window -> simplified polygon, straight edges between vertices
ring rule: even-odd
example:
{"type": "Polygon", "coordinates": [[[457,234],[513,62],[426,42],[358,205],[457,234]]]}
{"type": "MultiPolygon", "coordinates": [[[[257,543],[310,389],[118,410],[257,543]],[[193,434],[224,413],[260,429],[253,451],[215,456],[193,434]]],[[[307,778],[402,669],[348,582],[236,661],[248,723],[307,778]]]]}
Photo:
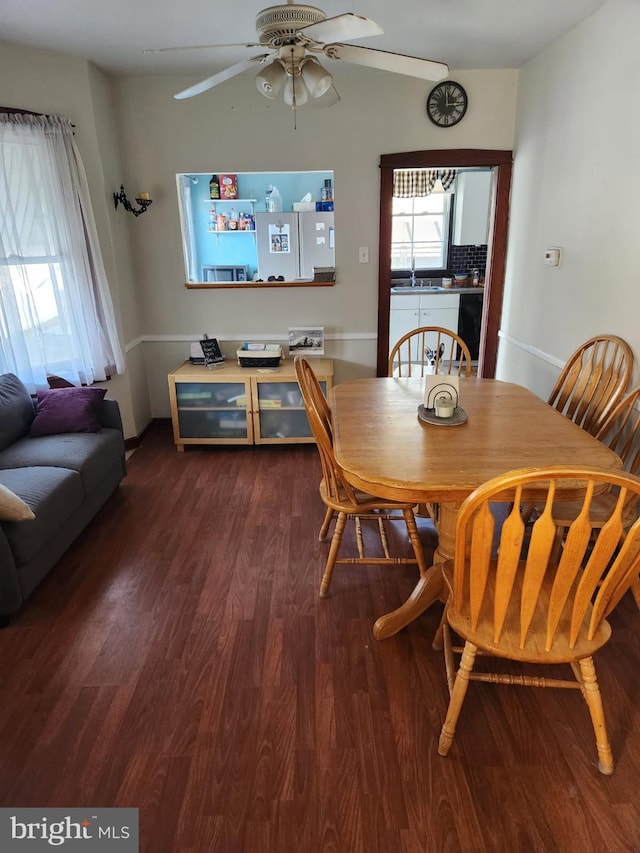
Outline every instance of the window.
{"type": "Polygon", "coordinates": [[[72,126],[65,120],[53,117],[1,113],[0,118],[0,372],[14,372],[33,393],[38,387],[47,387],[47,374],[57,374],[75,384],[88,384],[106,378],[108,372],[124,372],[124,363],[117,336],[112,304],[99,250],[84,172],[73,138],[72,126]]]}
{"type": "Polygon", "coordinates": [[[448,239],[452,194],[433,191],[430,195],[392,199],[391,268],[393,272],[408,272],[414,270],[445,270],[447,265],[448,239]]]}

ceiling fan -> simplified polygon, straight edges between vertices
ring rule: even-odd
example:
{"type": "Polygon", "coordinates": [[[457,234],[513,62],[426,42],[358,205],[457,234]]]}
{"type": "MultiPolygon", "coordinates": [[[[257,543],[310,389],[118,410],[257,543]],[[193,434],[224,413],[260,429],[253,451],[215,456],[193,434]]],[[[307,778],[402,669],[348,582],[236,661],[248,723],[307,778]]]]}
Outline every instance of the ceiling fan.
{"type": "Polygon", "coordinates": [[[347,41],[382,34],[382,28],[371,19],[348,12],[328,19],[321,9],[287,0],[287,4],[265,8],[256,17],[257,41],[233,45],[203,45],[190,48],[163,48],[158,50],[201,49],[211,47],[261,47],[273,52],[258,54],[215,74],[175,95],[176,100],[190,98],[214,87],[252,67],[261,66],[256,78],[257,89],[267,98],[274,99],[282,92],[285,103],[294,108],[307,102],[309,98],[318,99],[332,91],[334,96],[329,103],[334,103],[339,99],[330,74],[312,54],[322,54],[332,60],[339,60],[423,79],[436,81],[448,77],[449,69],[445,63],[343,43],[347,41]]]}

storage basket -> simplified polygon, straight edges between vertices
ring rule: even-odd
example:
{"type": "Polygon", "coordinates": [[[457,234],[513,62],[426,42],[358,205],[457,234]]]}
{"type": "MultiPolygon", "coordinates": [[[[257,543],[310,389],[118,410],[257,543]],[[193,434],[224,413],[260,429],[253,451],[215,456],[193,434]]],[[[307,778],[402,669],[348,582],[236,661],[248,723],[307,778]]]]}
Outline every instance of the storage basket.
{"type": "Polygon", "coordinates": [[[282,355],[282,350],[280,347],[276,350],[246,350],[242,348],[237,348],[237,356],[238,362],[241,367],[258,368],[274,368],[279,366],[282,355]]]}

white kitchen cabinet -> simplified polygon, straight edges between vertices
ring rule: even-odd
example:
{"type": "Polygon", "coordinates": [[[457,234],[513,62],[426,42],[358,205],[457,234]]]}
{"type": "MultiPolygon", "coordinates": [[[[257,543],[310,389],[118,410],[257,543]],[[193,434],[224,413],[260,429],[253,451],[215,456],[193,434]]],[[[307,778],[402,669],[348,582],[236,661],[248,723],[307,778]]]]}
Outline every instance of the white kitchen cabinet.
{"type": "Polygon", "coordinates": [[[447,293],[439,292],[431,294],[391,294],[390,306],[389,344],[390,350],[403,335],[421,326],[439,326],[457,333],[459,312],[460,295],[456,293],[447,293]]]}
{"type": "Polygon", "coordinates": [[[452,240],[453,245],[485,245],[488,241],[488,236],[492,183],[492,171],[479,171],[477,172],[462,172],[457,176],[456,181],[455,201],[452,240]]]}

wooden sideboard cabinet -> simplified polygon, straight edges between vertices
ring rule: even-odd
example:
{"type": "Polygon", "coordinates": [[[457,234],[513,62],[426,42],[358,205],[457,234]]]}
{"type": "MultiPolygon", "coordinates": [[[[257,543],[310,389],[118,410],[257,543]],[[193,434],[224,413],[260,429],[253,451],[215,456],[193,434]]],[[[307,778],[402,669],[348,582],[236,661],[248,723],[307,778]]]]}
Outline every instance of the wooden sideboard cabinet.
{"type": "MultiPolygon", "coordinates": [[[[186,444],[258,444],[309,443],[314,441],[295,373],[293,359],[283,359],[278,368],[245,368],[230,362],[210,368],[185,362],[168,374],[169,391],[174,439],[178,451],[184,451],[186,444]]],[[[333,363],[330,359],[310,358],[309,360],[324,391],[328,393],[332,385],[333,363]]]]}

